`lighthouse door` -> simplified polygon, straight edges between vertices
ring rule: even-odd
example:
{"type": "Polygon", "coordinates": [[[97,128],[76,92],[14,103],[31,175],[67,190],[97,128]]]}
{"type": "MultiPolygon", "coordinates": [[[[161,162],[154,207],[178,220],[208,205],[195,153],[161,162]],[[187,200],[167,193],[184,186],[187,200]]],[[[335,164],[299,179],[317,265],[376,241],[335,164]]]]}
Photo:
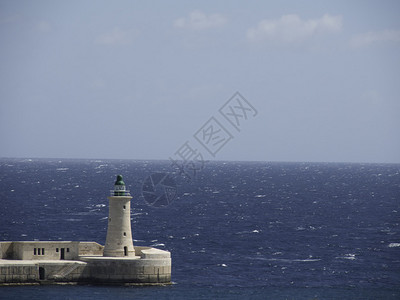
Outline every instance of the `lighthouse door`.
{"type": "Polygon", "coordinates": [[[60,251],[61,249],[61,254],[60,259],[63,260],[65,259],[65,248],[61,248],[60,251]]]}
{"type": "Polygon", "coordinates": [[[44,280],[45,278],[45,269],[43,267],[39,267],[39,280],[44,280]]]}

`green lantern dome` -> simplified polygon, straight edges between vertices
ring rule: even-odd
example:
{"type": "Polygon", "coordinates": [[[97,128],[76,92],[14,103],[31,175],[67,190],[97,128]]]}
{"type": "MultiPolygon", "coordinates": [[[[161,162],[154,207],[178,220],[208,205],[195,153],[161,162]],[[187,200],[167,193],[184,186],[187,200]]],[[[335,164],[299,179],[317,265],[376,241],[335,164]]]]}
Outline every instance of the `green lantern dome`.
{"type": "Polygon", "coordinates": [[[114,185],[119,185],[119,186],[123,185],[124,186],[125,184],[123,180],[122,175],[118,175],[116,181],[114,185]]]}
{"type": "Polygon", "coordinates": [[[122,175],[118,175],[116,181],[114,185],[114,190],[112,191],[112,195],[115,196],[129,196],[129,191],[126,191],[125,183],[124,183],[122,175]]]}

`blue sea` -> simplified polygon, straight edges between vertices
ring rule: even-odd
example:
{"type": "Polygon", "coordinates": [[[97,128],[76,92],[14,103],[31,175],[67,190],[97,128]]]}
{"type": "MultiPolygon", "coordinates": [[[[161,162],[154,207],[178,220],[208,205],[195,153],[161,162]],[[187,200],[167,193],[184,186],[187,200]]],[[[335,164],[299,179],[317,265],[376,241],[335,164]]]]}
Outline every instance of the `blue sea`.
{"type": "Polygon", "coordinates": [[[120,160],[11,159],[0,159],[0,241],[35,240],[62,240],[95,241],[104,245],[107,229],[108,203],[107,197],[112,189],[116,175],[121,174],[132,195],[132,225],[134,244],[151,246],[171,251],[173,285],[162,287],[78,286],[40,286],[0,287],[0,299],[291,299],[400,299],[400,164],[239,162],[209,162],[189,180],[173,168],[170,161],[120,160]],[[159,173],[167,174],[176,190],[169,194],[167,205],[157,206],[148,202],[146,179],[159,173]]]}

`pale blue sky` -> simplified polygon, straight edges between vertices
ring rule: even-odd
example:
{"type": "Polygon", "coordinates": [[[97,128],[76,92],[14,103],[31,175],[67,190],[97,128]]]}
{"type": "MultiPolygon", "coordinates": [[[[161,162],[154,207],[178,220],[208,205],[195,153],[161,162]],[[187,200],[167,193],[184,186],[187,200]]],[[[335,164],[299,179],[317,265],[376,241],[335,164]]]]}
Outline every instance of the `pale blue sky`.
{"type": "Polygon", "coordinates": [[[168,159],[187,141],[208,159],[230,160],[358,162],[400,162],[400,1],[10,1],[0,0],[0,157],[106,158],[149,159],[168,159]],[[193,136],[213,115],[234,136],[213,158],[193,136]],[[241,131],[237,131],[218,113],[219,109],[238,90],[259,113],[242,124],[241,131]]]}

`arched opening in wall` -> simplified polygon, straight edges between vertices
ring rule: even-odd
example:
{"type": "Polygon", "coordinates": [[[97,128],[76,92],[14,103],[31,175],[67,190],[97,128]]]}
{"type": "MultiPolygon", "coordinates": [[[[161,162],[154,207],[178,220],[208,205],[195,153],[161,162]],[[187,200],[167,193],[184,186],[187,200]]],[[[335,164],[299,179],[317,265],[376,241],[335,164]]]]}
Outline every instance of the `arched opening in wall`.
{"type": "Polygon", "coordinates": [[[124,256],[127,256],[128,254],[128,249],[125,245],[124,250],[124,256]]]}
{"type": "Polygon", "coordinates": [[[40,280],[44,280],[45,278],[45,269],[43,267],[39,267],[39,278],[40,280]]]}

